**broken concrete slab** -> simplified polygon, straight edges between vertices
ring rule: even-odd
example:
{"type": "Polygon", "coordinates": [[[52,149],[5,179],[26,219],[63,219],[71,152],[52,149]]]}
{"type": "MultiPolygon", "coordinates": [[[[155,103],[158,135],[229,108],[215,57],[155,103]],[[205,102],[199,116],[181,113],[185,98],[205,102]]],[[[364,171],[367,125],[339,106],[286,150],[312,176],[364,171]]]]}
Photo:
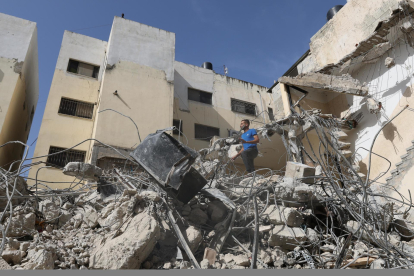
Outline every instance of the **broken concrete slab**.
{"type": "Polygon", "coordinates": [[[274,205],[270,205],[263,214],[265,217],[267,216],[270,222],[274,225],[284,225],[286,220],[287,225],[291,227],[299,227],[303,222],[303,216],[295,209],[287,207],[279,207],[279,209],[274,205]],[[280,208],[280,213],[279,211],[280,208]]]}
{"type": "MultiPolygon", "coordinates": [[[[27,188],[28,188],[26,181],[21,177],[20,176],[16,178],[12,178],[8,181],[9,187],[8,185],[9,192],[9,196],[12,192],[15,184],[15,189],[16,189],[14,193],[16,195],[28,195],[29,193],[27,188]]],[[[23,198],[13,198],[11,202],[14,206],[16,206],[24,202],[26,200],[23,198]]],[[[5,197],[6,195],[6,186],[4,185],[0,185],[0,197],[5,197]]],[[[0,212],[3,211],[6,206],[8,201],[4,199],[0,200],[0,212]]]]}
{"type": "Polygon", "coordinates": [[[295,77],[284,76],[278,79],[279,82],[289,85],[296,86],[300,88],[306,89],[310,88],[313,90],[319,90],[322,92],[328,92],[343,93],[351,95],[362,96],[366,95],[368,92],[368,87],[364,84],[362,84],[357,80],[353,78],[348,74],[340,76],[329,75],[320,73],[311,72],[306,74],[302,74],[295,77]]]}
{"type": "Polygon", "coordinates": [[[98,179],[102,174],[102,169],[94,165],[86,163],[80,162],[70,162],[64,167],[63,172],[63,174],[76,177],[76,178],[81,179],[93,181],[97,181],[98,179]]]}
{"type": "Polygon", "coordinates": [[[47,199],[42,201],[39,204],[39,209],[43,214],[46,220],[47,221],[53,223],[59,216],[59,209],[57,205],[53,202],[50,200],[47,199]]]}
{"type": "Polygon", "coordinates": [[[268,241],[270,246],[280,246],[281,248],[293,250],[297,246],[307,241],[307,237],[302,229],[297,227],[291,228],[285,225],[277,225],[272,230],[268,241]]]}
{"type": "Polygon", "coordinates": [[[8,263],[10,264],[17,265],[21,263],[22,259],[22,255],[20,250],[4,250],[1,257],[8,263]]]}
{"type": "Polygon", "coordinates": [[[96,269],[138,269],[152,251],[160,235],[160,228],[155,218],[145,212],[143,212],[133,217],[124,233],[117,237],[97,247],[91,255],[89,267],[96,269]],[[113,254],[116,252],[123,252],[123,254],[113,254]]]}
{"type": "Polygon", "coordinates": [[[307,178],[305,177],[315,176],[315,168],[301,163],[295,162],[287,162],[286,167],[285,176],[288,177],[301,180],[304,183],[313,184],[314,182],[314,178],[307,178]]]}
{"type": "Polygon", "coordinates": [[[45,249],[41,249],[37,250],[36,249],[32,249],[28,251],[28,253],[27,258],[31,260],[29,262],[24,264],[24,268],[27,269],[37,269],[41,270],[46,269],[53,269],[54,267],[54,263],[57,258],[56,254],[50,251],[45,249]]]}
{"type": "MultiPolygon", "coordinates": [[[[8,218],[6,220],[5,225],[10,222],[10,226],[8,231],[6,234],[7,237],[20,237],[26,235],[32,235],[36,233],[35,228],[35,224],[36,216],[33,212],[28,214],[20,214],[12,217],[12,219],[8,218]]],[[[2,237],[2,233],[0,231],[0,237],[2,237]]]]}
{"type": "Polygon", "coordinates": [[[390,42],[385,42],[377,45],[373,48],[363,57],[362,62],[367,63],[374,63],[378,61],[380,57],[386,53],[386,52],[392,48],[392,46],[390,42]]]}

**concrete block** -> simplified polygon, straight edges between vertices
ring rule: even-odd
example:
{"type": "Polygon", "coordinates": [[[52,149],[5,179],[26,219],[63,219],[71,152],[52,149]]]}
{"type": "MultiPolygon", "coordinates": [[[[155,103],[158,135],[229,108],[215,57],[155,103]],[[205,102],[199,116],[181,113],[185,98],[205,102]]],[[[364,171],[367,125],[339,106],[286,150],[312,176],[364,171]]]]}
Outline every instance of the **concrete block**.
{"type": "MultiPolygon", "coordinates": [[[[285,174],[285,177],[290,177],[295,179],[300,178],[311,176],[315,176],[315,168],[300,163],[294,162],[287,162],[285,174]]],[[[314,178],[311,178],[307,179],[302,179],[300,180],[304,183],[313,184],[314,182],[314,178]]]]}
{"type": "Polygon", "coordinates": [[[280,246],[281,248],[293,250],[295,247],[299,245],[297,242],[302,243],[307,241],[307,237],[303,230],[300,228],[291,228],[287,226],[283,225],[278,225],[274,227],[274,228],[271,232],[270,236],[268,241],[270,246],[280,246]]]}
{"type": "Polygon", "coordinates": [[[217,254],[217,252],[213,249],[206,247],[204,253],[203,259],[207,259],[209,261],[210,265],[213,265],[215,262],[217,254]]]}

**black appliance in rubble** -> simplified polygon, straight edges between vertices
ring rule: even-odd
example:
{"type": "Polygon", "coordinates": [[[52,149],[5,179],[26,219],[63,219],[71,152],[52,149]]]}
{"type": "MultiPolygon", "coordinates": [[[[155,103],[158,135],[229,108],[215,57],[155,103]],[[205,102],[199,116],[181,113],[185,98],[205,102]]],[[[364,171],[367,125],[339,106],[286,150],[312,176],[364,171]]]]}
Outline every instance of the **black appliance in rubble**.
{"type": "Polygon", "coordinates": [[[199,153],[184,145],[168,134],[163,129],[155,133],[148,135],[130,154],[144,169],[156,179],[164,190],[170,195],[185,204],[189,202],[207,183],[207,180],[192,166],[199,153]]]}

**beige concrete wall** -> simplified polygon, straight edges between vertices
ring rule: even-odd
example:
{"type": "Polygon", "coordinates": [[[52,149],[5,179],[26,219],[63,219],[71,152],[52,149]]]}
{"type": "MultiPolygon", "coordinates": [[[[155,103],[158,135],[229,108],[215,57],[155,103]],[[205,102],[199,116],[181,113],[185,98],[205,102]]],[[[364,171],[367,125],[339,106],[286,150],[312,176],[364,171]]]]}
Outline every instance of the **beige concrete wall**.
{"type": "MultiPolygon", "coordinates": [[[[25,110],[23,107],[24,103],[26,100],[26,90],[25,81],[21,78],[19,74],[15,73],[13,69],[16,62],[10,59],[0,58],[0,71],[2,75],[0,83],[0,111],[0,146],[10,141],[21,141],[25,143],[27,139],[29,131],[30,123],[30,110],[26,104],[25,110]],[[29,125],[26,130],[26,123],[28,123],[29,125]]],[[[7,168],[14,161],[21,160],[23,145],[13,143],[1,148],[0,149],[0,166],[7,168]]]]}
{"type": "Polygon", "coordinates": [[[336,63],[355,49],[355,45],[366,38],[373,33],[378,23],[387,18],[390,14],[392,9],[397,9],[399,0],[352,0],[347,3],[339,12],[314,35],[311,39],[310,47],[312,60],[316,63],[312,68],[319,68],[331,63],[336,63]]]}
{"type": "MultiPolygon", "coordinates": [[[[119,61],[113,69],[105,71],[99,102],[99,112],[108,109],[112,109],[132,118],[137,125],[139,129],[140,136],[142,140],[149,134],[172,125],[173,89],[173,84],[167,81],[166,76],[164,71],[127,61],[119,61]],[[116,89],[118,92],[118,96],[114,95],[116,89]]],[[[136,146],[139,142],[137,131],[134,125],[129,119],[111,111],[106,111],[98,114],[94,134],[94,138],[106,144],[119,147],[128,148],[136,146]]]]}
{"type": "MultiPolygon", "coordinates": [[[[68,63],[70,58],[92,64],[102,66],[104,59],[105,51],[107,43],[103,41],[67,31],[65,31],[55,70],[38,137],[33,157],[44,156],[48,154],[51,146],[66,148],[70,148],[92,137],[93,125],[96,115],[96,106],[95,104],[93,119],[87,119],[58,113],[59,108],[62,97],[88,103],[97,104],[100,86],[100,81],[103,69],[101,69],[98,79],[66,72],[68,63]]],[[[47,184],[52,188],[63,188],[68,187],[74,178],[63,175],[60,169],[54,168],[46,168],[39,171],[38,179],[53,182],[47,184]],[[60,183],[58,182],[70,182],[68,183],[60,183]]],[[[29,174],[28,184],[33,186],[38,169],[45,166],[43,163],[32,167],[29,174]]],[[[78,150],[86,151],[86,159],[89,153],[89,149],[92,142],[87,141],[73,149],[78,150]]],[[[47,157],[35,158],[32,162],[45,161],[46,163],[47,157]]]]}

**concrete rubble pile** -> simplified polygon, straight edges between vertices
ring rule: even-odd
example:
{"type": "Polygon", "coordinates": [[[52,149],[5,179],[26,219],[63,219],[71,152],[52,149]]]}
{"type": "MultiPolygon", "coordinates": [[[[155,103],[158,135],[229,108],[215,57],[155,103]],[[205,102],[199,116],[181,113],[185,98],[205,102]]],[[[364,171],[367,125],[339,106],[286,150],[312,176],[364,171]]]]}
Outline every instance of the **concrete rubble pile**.
{"type": "MultiPolygon", "coordinates": [[[[211,140],[211,148],[201,150],[193,165],[208,183],[185,204],[178,200],[145,170],[129,172],[118,169],[104,171],[93,165],[76,162],[69,163],[62,172],[88,182],[77,192],[66,190],[37,190],[33,187],[27,187],[23,178],[14,176],[9,172],[1,171],[8,181],[1,182],[3,201],[0,218],[1,250],[0,269],[245,269],[249,268],[268,269],[319,269],[342,268],[353,269],[376,268],[412,268],[414,259],[414,220],[409,210],[412,204],[387,197],[379,188],[367,186],[348,159],[342,154],[343,148],[339,143],[340,132],[339,128],[325,129],[320,122],[335,124],[335,120],[317,112],[307,112],[306,116],[292,115],[257,130],[264,139],[276,134],[283,135],[288,154],[288,161],[284,171],[258,170],[251,175],[227,174],[228,159],[239,145],[237,137],[211,140]],[[312,166],[306,165],[300,142],[310,129],[318,131],[327,152],[334,153],[340,160],[337,167],[318,161],[312,166]],[[341,166],[341,176],[334,170],[341,166]]],[[[306,153],[316,159],[315,153],[306,153]]]]}

